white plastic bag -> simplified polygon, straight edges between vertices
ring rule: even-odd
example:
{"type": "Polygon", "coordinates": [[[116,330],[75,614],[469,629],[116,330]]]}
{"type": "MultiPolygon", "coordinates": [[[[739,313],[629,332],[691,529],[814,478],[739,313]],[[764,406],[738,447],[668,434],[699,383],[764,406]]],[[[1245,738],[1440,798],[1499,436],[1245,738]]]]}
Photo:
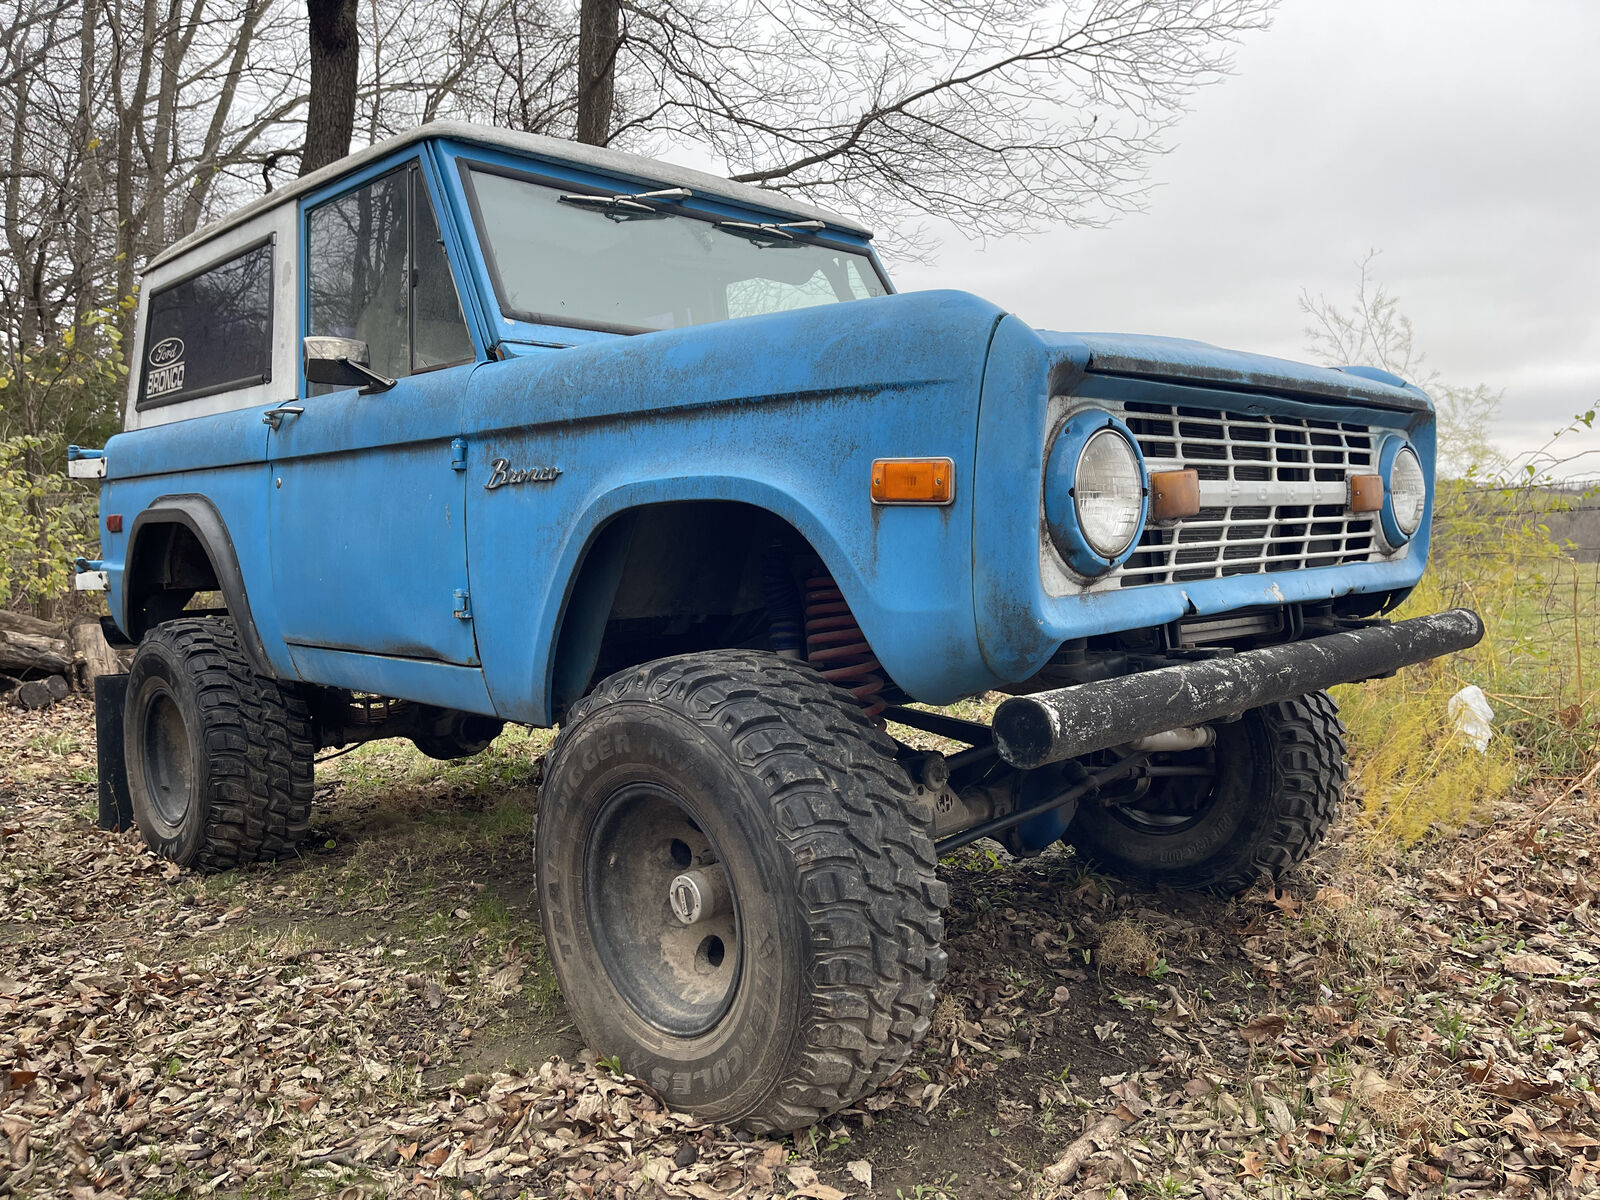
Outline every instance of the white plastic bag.
{"type": "Polygon", "coordinates": [[[1492,720],[1495,714],[1482,690],[1475,685],[1468,685],[1452,696],[1448,703],[1448,711],[1454,731],[1460,734],[1473,744],[1480,753],[1486,752],[1492,733],[1492,720]]]}

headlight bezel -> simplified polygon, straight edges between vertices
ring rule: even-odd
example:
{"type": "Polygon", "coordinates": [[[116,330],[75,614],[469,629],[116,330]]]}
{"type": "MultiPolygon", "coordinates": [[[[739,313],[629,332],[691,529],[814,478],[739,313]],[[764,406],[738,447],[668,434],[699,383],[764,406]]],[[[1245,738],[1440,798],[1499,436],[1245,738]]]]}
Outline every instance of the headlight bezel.
{"type": "Polygon", "coordinates": [[[1379,467],[1384,483],[1384,500],[1380,513],[1380,522],[1384,540],[1391,549],[1398,550],[1407,545],[1427,524],[1432,499],[1428,476],[1415,445],[1406,437],[1395,435],[1386,440],[1380,454],[1379,467]],[[1422,499],[1415,526],[1409,531],[1404,529],[1399,520],[1394,483],[1396,466],[1402,459],[1406,454],[1415,465],[1421,483],[1422,499]]]}
{"type": "Polygon", "coordinates": [[[1073,412],[1058,428],[1047,457],[1043,505],[1046,530],[1054,547],[1069,567],[1080,576],[1092,579],[1104,575],[1122,565],[1136,550],[1147,523],[1149,496],[1148,469],[1134,434],[1124,422],[1105,409],[1089,408],[1073,412]],[[1117,437],[1128,451],[1139,493],[1139,504],[1128,541],[1117,554],[1107,554],[1090,542],[1081,525],[1077,492],[1078,469],[1092,441],[1103,434],[1117,437]]]}

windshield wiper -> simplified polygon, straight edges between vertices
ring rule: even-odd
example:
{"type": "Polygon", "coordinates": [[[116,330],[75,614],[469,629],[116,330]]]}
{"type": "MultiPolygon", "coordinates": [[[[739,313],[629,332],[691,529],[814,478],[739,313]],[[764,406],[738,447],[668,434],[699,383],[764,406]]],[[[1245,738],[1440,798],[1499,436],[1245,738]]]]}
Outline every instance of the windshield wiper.
{"type": "Polygon", "coordinates": [[[759,245],[778,246],[797,243],[797,234],[820,231],[826,228],[825,223],[819,220],[808,220],[788,222],[767,222],[759,223],[729,220],[714,223],[716,228],[747,239],[759,245]]]}
{"type": "Polygon", "coordinates": [[[668,201],[681,201],[693,195],[690,189],[679,187],[634,193],[602,194],[564,194],[559,197],[560,202],[603,212],[607,216],[622,219],[638,217],[661,217],[669,215],[653,206],[657,203],[668,201]]]}

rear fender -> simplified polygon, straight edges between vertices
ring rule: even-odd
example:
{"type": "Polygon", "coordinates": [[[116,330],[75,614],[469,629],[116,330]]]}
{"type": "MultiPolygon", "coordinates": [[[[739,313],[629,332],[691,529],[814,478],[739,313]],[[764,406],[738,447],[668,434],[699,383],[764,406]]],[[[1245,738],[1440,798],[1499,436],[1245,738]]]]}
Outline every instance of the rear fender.
{"type": "Polygon", "coordinates": [[[152,598],[174,586],[204,590],[209,586],[221,592],[253,669],[262,676],[275,677],[253,617],[233,541],[219,512],[209,499],[196,493],[160,496],[135,517],[130,531],[121,592],[123,609],[116,623],[136,642],[161,616],[151,603],[152,598]],[[191,535],[206,557],[211,576],[174,578],[173,571],[187,569],[173,560],[174,532],[181,529],[191,535]]]}

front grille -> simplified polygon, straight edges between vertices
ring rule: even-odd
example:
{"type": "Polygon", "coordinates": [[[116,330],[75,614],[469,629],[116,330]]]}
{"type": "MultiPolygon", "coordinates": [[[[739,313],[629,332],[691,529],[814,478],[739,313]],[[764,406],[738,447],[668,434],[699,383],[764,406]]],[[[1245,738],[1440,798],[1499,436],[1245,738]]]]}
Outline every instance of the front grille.
{"type": "Polygon", "coordinates": [[[1144,531],[1137,549],[1120,571],[1121,587],[1192,581],[1272,571],[1286,571],[1367,561],[1379,550],[1372,515],[1347,511],[1348,476],[1375,471],[1377,435],[1371,426],[1297,417],[1242,413],[1130,402],[1119,413],[1134,433],[1151,470],[1193,468],[1200,476],[1202,510],[1195,516],[1144,531]]]}

